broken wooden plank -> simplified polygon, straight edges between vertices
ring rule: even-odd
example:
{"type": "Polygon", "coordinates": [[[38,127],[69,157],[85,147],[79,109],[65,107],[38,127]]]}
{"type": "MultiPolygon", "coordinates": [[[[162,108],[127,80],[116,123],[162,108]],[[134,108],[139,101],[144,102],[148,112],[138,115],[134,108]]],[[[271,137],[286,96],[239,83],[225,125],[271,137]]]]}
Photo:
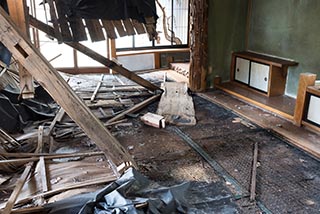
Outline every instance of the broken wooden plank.
{"type": "Polygon", "coordinates": [[[123,20],[123,24],[125,27],[127,35],[134,35],[136,34],[134,28],[130,19],[125,19],[127,20],[123,20]]]}
{"type": "Polygon", "coordinates": [[[85,19],[86,26],[87,28],[92,42],[96,42],[105,40],[104,33],[103,35],[102,27],[99,21],[100,20],[94,19],[85,19]]]}
{"type": "MultiPolygon", "coordinates": [[[[39,154],[31,153],[6,153],[0,152],[0,155],[7,157],[27,158],[32,157],[39,157],[44,156],[46,160],[47,159],[54,159],[63,158],[82,157],[87,157],[103,155],[105,154],[102,152],[97,152],[79,153],[60,153],[62,154],[57,153],[53,154],[47,153],[37,153],[39,154]]],[[[38,160],[38,158],[34,158],[33,160],[38,160]]]]}
{"type": "Polygon", "coordinates": [[[33,162],[31,163],[29,163],[24,170],[24,171],[18,181],[16,182],[15,187],[8,200],[4,209],[2,213],[5,214],[10,214],[12,209],[13,208],[16,201],[18,197],[21,190],[22,190],[23,186],[27,179],[30,173],[32,168],[33,168],[33,162]]]}
{"type": "Polygon", "coordinates": [[[121,37],[127,36],[127,34],[124,28],[121,20],[114,20],[112,21],[115,28],[116,28],[119,35],[121,37]]]}
{"type": "Polygon", "coordinates": [[[138,34],[142,34],[146,33],[145,29],[143,24],[142,24],[138,21],[134,19],[132,19],[132,23],[137,33],[138,34]]]}
{"type": "Polygon", "coordinates": [[[111,123],[118,120],[123,119],[127,114],[134,113],[140,110],[146,106],[154,102],[160,98],[161,94],[157,94],[149,98],[134,106],[119,114],[111,119],[107,121],[107,123],[111,123]]]}
{"type": "Polygon", "coordinates": [[[46,169],[45,160],[44,156],[40,156],[39,163],[40,167],[40,171],[42,184],[42,192],[47,192],[49,190],[48,183],[47,173],[46,169]]]}
{"type": "Polygon", "coordinates": [[[45,58],[41,54],[21,33],[16,30],[16,27],[4,10],[0,7],[0,37],[3,43],[11,52],[16,60],[18,60],[36,79],[48,92],[55,100],[95,143],[115,164],[120,164],[124,161],[134,163],[134,162],[131,156],[122,146],[117,140],[103,125],[73,91],[67,83],[45,58]]]}
{"type": "Polygon", "coordinates": [[[16,203],[19,205],[21,205],[29,202],[36,198],[41,197],[46,197],[70,190],[94,185],[99,185],[111,182],[116,180],[118,178],[115,176],[108,176],[110,177],[103,178],[87,181],[81,182],[74,184],[70,185],[60,188],[52,190],[32,196],[29,197],[21,200],[16,203]]]}
{"type": "Polygon", "coordinates": [[[101,20],[102,22],[102,24],[106,32],[108,39],[116,39],[117,37],[117,33],[116,35],[115,29],[111,20],[101,20]]]}
{"type": "Polygon", "coordinates": [[[87,40],[87,36],[86,32],[85,27],[81,18],[71,17],[73,18],[68,18],[68,19],[72,33],[73,39],[73,41],[77,42],[78,41],[83,41],[87,40]]]}
{"type": "Polygon", "coordinates": [[[250,192],[250,200],[251,202],[255,201],[256,193],[256,183],[257,167],[258,151],[258,142],[255,142],[254,146],[253,159],[252,170],[251,175],[250,192]]]}
{"type": "MultiPolygon", "coordinates": [[[[96,52],[79,43],[66,43],[66,44],[75,49],[81,52],[91,58],[122,75],[129,79],[146,88],[152,91],[162,91],[162,89],[146,80],[125,68],[110,60],[96,52]]],[[[30,17],[30,24],[46,33],[51,36],[54,36],[54,33],[53,28],[32,17],[30,17]]]]}
{"type": "Polygon", "coordinates": [[[60,30],[58,21],[55,7],[53,0],[49,0],[47,1],[49,5],[50,11],[51,22],[53,23],[54,32],[55,36],[54,36],[58,41],[60,44],[63,40],[63,37],[60,30]]]}
{"type": "Polygon", "coordinates": [[[97,85],[96,88],[91,97],[90,100],[92,103],[94,101],[99,90],[102,84],[103,78],[104,78],[104,74],[102,74],[100,78],[100,80],[97,85]]]}
{"type": "Polygon", "coordinates": [[[51,123],[46,133],[47,136],[51,135],[52,132],[54,127],[58,121],[61,121],[65,113],[65,111],[63,110],[64,109],[60,107],[60,108],[54,119],[51,123]]]}
{"type": "Polygon", "coordinates": [[[63,36],[63,41],[67,41],[69,42],[73,41],[73,40],[69,27],[66,16],[65,17],[64,7],[65,9],[64,1],[60,0],[55,0],[55,5],[57,10],[58,18],[57,20],[59,24],[61,31],[62,33],[63,31],[62,38],[63,36]]]}

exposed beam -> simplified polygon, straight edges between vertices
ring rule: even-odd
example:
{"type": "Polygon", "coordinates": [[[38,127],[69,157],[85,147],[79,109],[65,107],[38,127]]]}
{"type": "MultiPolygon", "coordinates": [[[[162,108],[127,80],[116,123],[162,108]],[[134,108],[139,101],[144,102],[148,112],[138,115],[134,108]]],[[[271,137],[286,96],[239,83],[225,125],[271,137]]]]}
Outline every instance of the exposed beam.
{"type": "MultiPolygon", "coordinates": [[[[9,0],[11,1],[7,1],[9,13],[11,18],[13,21],[19,28],[22,33],[26,34],[29,39],[30,37],[28,19],[27,13],[28,14],[27,9],[26,0],[9,0]]],[[[20,86],[21,90],[22,98],[27,99],[32,98],[34,97],[34,93],[33,78],[27,70],[19,63],[18,64],[19,73],[20,81],[20,86]]]]}
{"type": "Polygon", "coordinates": [[[52,66],[31,43],[22,33],[17,31],[17,28],[8,15],[1,7],[0,10],[0,38],[2,42],[11,52],[16,60],[20,62],[48,92],[54,99],[66,112],[82,129],[111,160],[116,165],[120,164],[124,161],[134,163],[133,159],[130,155],[96,117],[75,93],[68,84],[52,66]]]}
{"type": "MultiPolygon", "coordinates": [[[[129,79],[146,88],[152,91],[162,91],[162,89],[146,80],[134,73],[123,67],[122,66],[92,50],[85,46],[79,43],[69,42],[64,43],[66,44],[100,63],[113,70],[129,79]]],[[[30,24],[34,27],[44,32],[50,36],[55,37],[54,30],[51,26],[49,26],[42,22],[30,16],[30,24]]]]}

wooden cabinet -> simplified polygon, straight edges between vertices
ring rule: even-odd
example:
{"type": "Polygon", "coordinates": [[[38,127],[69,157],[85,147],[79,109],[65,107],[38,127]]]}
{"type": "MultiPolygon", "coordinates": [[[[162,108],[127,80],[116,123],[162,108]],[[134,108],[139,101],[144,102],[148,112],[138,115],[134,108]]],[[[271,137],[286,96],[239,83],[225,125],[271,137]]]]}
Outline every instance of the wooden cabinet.
{"type": "Polygon", "coordinates": [[[298,64],[296,62],[259,54],[252,52],[245,51],[241,52],[236,52],[232,54],[231,73],[231,81],[235,81],[240,83],[245,86],[256,90],[268,96],[274,96],[283,95],[285,90],[287,70],[289,66],[294,66],[298,64]]]}

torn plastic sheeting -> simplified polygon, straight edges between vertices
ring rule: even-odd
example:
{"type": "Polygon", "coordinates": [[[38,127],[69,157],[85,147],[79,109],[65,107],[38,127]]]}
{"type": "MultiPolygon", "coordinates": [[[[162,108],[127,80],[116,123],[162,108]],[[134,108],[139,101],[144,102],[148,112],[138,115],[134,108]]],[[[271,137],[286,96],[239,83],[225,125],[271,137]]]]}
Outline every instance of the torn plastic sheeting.
{"type": "Polygon", "coordinates": [[[79,214],[90,214],[94,212],[96,214],[112,214],[116,213],[123,214],[137,214],[148,213],[152,214],[169,213],[186,213],[186,207],[183,196],[190,184],[186,183],[168,188],[158,186],[154,188],[155,185],[134,169],[130,168],[122,177],[113,184],[108,186],[97,195],[92,202],[87,203],[81,210],[79,214]],[[139,205],[147,203],[147,207],[139,209],[135,205],[139,205]]]}
{"type": "Polygon", "coordinates": [[[163,187],[154,182],[149,181],[149,180],[134,169],[130,167],[121,178],[94,194],[90,193],[63,200],[56,203],[46,205],[46,208],[51,209],[50,214],[65,214],[69,213],[90,214],[94,213],[97,214],[142,214],[146,213],[151,214],[186,213],[188,205],[185,201],[184,196],[189,187],[189,183],[185,183],[171,187],[163,187]],[[88,199],[86,204],[80,205],[81,201],[85,201],[85,199],[88,199]]]}
{"type": "Polygon", "coordinates": [[[144,19],[146,17],[153,17],[157,20],[155,0],[91,0],[68,0],[62,3],[65,3],[65,10],[68,16],[71,17],[73,16],[90,19],[120,20],[120,19],[124,20],[129,18],[138,20],[140,22],[146,23],[144,19]]]}

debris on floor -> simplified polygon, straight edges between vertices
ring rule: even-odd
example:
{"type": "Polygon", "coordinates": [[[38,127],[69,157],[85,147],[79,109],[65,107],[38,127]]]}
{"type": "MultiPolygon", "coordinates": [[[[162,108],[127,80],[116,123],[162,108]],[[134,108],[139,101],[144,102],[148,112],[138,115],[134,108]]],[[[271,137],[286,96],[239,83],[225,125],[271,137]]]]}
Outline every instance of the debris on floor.
{"type": "Polygon", "coordinates": [[[164,116],[166,121],[170,124],[181,125],[195,125],[196,123],[194,106],[192,98],[188,93],[188,87],[187,83],[166,82],[162,84],[162,88],[164,91],[161,97],[157,110],[157,114],[164,116]]]}
{"type": "Polygon", "coordinates": [[[147,113],[141,117],[141,120],[146,124],[152,126],[156,128],[165,128],[165,120],[163,116],[148,112],[149,113],[147,113]]]}

